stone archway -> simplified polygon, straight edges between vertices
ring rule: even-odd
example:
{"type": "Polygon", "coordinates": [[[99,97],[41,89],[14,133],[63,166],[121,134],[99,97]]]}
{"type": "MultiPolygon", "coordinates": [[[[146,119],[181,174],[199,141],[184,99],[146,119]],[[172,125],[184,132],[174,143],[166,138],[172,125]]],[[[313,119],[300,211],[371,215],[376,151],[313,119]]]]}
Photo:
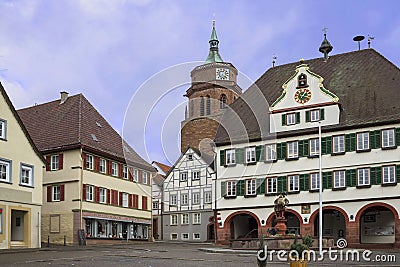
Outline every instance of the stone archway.
{"type": "MultiPolygon", "coordinates": [[[[342,209],[338,207],[334,206],[324,206],[323,209],[323,238],[333,239],[335,243],[339,238],[346,238],[346,232],[347,226],[349,222],[349,219],[346,212],[342,209]]],[[[313,228],[312,232],[315,237],[319,237],[319,209],[314,211],[310,218],[310,222],[313,228]]]]}
{"type": "MultiPolygon", "coordinates": [[[[302,217],[295,211],[290,209],[286,209],[285,214],[285,216],[287,220],[287,233],[294,234],[297,232],[300,236],[301,234],[302,217]]],[[[267,228],[271,228],[275,227],[276,223],[275,219],[276,219],[275,213],[273,211],[269,216],[266,224],[267,228]]]]}
{"type": "Polygon", "coordinates": [[[258,217],[252,213],[247,211],[240,211],[230,215],[225,221],[225,225],[228,229],[229,237],[231,239],[239,239],[258,238],[258,232],[260,228],[260,223],[258,217]]]}

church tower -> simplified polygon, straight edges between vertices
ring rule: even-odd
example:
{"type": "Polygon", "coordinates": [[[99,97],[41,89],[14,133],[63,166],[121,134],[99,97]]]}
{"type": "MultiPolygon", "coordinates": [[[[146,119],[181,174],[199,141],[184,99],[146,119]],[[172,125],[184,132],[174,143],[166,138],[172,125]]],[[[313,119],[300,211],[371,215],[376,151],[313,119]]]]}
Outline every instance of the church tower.
{"type": "Polygon", "coordinates": [[[213,21],[212,33],[209,42],[210,47],[208,56],[204,64],[196,67],[191,71],[191,85],[184,96],[188,97],[188,105],[185,116],[185,120],[181,124],[181,151],[182,153],[190,146],[208,154],[212,154],[211,142],[214,138],[221,118],[226,106],[231,104],[242,92],[241,88],[237,84],[237,69],[230,63],[223,61],[219,53],[219,42],[215,27],[215,21],[213,21]]]}

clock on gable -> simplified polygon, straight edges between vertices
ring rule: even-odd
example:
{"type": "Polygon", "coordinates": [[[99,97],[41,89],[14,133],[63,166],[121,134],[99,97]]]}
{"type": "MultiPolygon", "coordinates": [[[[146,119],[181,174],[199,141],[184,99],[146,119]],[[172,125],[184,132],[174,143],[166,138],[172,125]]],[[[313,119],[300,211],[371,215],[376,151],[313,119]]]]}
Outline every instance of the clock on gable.
{"type": "Polygon", "coordinates": [[[301,104],[303,104],[309,101],[310,100],[312,95],[310,90],[305,88],[303,88],[298,90],[297,90],[294,97],[295,101],[301,104]]]}
{"type": "Polygon", "coordinates": [[[216,80],[229,80],[229,69],[223,68],[217,68],[216,71],[216,80]]]}

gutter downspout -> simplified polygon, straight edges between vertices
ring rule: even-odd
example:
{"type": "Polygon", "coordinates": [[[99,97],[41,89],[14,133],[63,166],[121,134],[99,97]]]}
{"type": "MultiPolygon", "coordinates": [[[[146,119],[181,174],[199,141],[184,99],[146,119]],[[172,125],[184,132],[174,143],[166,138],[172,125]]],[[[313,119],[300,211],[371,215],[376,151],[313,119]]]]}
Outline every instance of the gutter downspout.
{"type": "Polygon", "coordinates": [[[83,150],[81,145],[80,152],[81,160],[80,182],[79,190],[80,198],[79,196],[80,202],[79,201],[80,205],[79,210],[80,214],[80,224],[79,229],[82,229],[83,217],[83,181],[83,161],[84,163],[83,156],[83,150]]]}

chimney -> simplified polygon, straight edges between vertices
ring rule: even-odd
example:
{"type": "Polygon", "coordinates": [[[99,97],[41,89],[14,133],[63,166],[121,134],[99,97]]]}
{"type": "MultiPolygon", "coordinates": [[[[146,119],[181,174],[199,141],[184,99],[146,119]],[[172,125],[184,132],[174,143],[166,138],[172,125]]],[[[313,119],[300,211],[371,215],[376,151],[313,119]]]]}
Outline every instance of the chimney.
{"type": "Polygon", "coordinates": [[[60,92],[61,97],[60,100],[60,104],[62,104],[67,100],[68,96],[68,92],[64,91],[60,92]]]}

